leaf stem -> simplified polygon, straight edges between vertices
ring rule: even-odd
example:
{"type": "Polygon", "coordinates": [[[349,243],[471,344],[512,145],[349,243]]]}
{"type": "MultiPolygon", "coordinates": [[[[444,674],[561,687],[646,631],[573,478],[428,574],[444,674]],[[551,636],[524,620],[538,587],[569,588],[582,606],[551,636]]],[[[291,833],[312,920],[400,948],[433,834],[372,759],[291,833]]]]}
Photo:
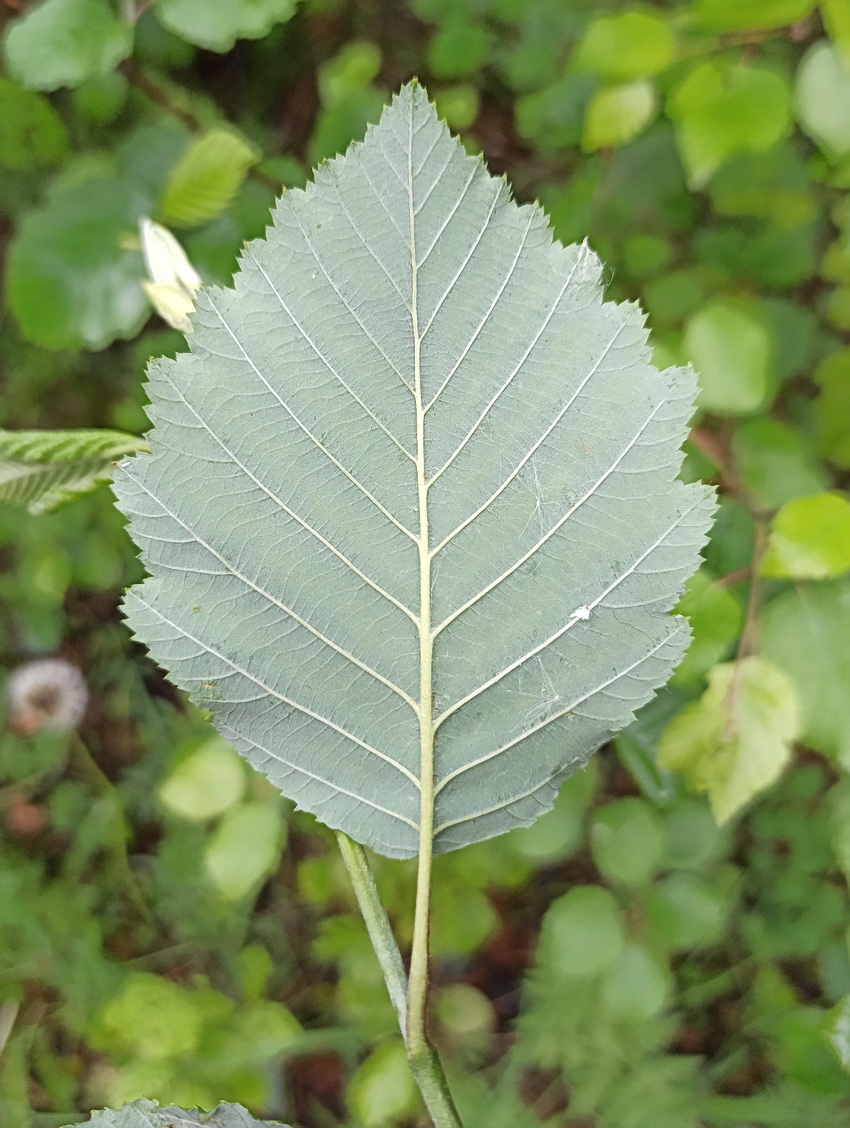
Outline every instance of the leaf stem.
{"type": "Polygon", "coordinates": [[[385,910],[378,893],[375,881],[363,848],[344,833],[337,830],[336,836],[368,933],[385,981],[391,1001],[396,1012],[401,1032],[405,1034],[407,1007],[407,978],[402,959],[385,910]]]}
{"type": "Polygon", "coordinates": [[[336,836],[362,915],[386,983],[389,995],[396,1012],[400,1029],[406,1045],[411,1071],[436,1128],[463,1128],[453,1103],[439,1056],[427,1039],[412,1049],[408,1035],[408,982],[399,950],[363,848],[342,832],[337,831],[336,836]]]}

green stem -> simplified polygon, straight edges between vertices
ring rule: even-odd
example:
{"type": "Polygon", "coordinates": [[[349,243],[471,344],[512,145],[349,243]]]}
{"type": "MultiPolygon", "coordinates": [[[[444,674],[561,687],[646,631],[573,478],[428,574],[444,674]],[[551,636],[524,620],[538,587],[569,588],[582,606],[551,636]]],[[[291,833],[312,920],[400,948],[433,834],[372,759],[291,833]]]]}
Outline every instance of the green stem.
{"type": "Polygon", "coordinates": [[[452,1100],[441,1062],[436,1051],[425,1038],[412,1043],[409,1036],[408,983],[402,959],[363,848],[341,832],[337,832],[337,839],[362,914],[394,1007],[407,1050],[411,1071],[436,1128],[463,1128],[452,1100]]]}
{"type": "Polygon", "coordinates": [[[401,1032],[405,1034],[407,1003],[407,979],[402,959],[363,848],[342,832],[338,831],[336,837],[373,947],[386,983],[389,995],[396,1012],[401,1032]]]}

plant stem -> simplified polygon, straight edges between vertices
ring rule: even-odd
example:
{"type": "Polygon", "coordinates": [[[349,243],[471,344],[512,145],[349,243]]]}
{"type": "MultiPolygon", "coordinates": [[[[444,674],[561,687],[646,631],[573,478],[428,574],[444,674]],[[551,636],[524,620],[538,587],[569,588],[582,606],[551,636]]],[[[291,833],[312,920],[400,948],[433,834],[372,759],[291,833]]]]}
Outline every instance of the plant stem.
{"type": "Polygon", "coordinates": [[[402,959],[363,848],[341,831],[337,831],[336,836],[369,936],[385,980],[390,998],[396,1012],[401,1032],[405,1035],[407,1006],[407,978],[402,959]]]}
{"type": "Polygon", "coordinates": [[[362,846],[340,831],[336,836],[365,923],[399,1021],[400,1029],[406,1045],[411,1071],[436,1128],[463,1128],[452,1100],[440,1058],[427,1039],[411,1048],[409,1036],[408,1003],[408,982],[399,950],[362,846]]]}

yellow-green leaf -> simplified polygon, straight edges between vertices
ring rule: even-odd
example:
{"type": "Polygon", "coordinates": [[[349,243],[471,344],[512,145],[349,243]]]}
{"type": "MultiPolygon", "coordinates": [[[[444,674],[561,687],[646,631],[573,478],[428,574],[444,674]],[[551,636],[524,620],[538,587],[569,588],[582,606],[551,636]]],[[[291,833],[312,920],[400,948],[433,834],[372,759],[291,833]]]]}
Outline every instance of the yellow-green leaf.
{"type": "Polygon", "coordinates": [[[799,708],[793,684],[783,672],[764,659],[751,657],[715,667],[708,676],[709,687],[700,699],[688,705],[674,717],[662,734],[658,748],[658,761],[663,768],[682,772],[691,790],[706,792],[718,823],[726,822],[757,794],[771,785],[778,777],[790,758],[792,746],[800,727],[799,708]]]}
{"type": "Polygon", "coordinates": [[[850,569],[850,502],[838,493],[825,492],[791,500],[780,509],[772,522],[768,549],[763,559],[761,569],[762,574],[768,577],[802,579],[825,579],[837,577],[850,569]]]}
{"type": "Polygon", "coordinates": [[[250,168],[259,158],[259,153],[245,139],[226,129],[213,129],[191,143],[174,169],[165,188],[160,205],[161,215],[165,222],[180,227],[196,226],[212,219],[225,209],[234,198],[250,168]]]}

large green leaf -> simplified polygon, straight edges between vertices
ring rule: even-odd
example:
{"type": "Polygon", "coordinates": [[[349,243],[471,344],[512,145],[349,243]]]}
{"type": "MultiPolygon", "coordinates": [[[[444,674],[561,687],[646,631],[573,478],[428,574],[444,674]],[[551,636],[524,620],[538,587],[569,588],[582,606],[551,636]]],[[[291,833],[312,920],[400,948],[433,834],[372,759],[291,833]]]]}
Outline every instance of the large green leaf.
{"type": "Polygon", "coordinates": [[[55,188],[45,203],[25,216],[9,246],[6,273],[9,304],[26,339],[47,349],[82,348],[100,350],[116,339],[136,336],[150,311],[142,286],[144,267],[140,252],[125,247],[147,207],[147,201],[135,188],[123,181],[100,175],[66,181],[55,188]]]}
{"type": "MultiPolygon", "coordinates": [[[[98,1128],[187,1128],[200,1125],[209,1128],[261,1128],[266,1125],[270,1128],[287,1128],[278,1121],[261,1121],[254,1118],[240,1105],[223,1103],[210,1113],[197,1110],[184,1110],[172,1106],[162,1107],[155,1101],[140,1099],[125,1106],[120,1110],[103,1110],[93,1112],[90,1121],[84,1122],[98,1128]]],[[[69,1124],[66,1128],[75,1128],[69,1124]]]]}
{"type": "Polygon", "coordinates": [[[117,17],[109,0],[45,0],[41,4],[27,5],[27,12],[11,25],[5,39],[5,57],[11,74],[24,85],[38,90],[53,90],[63,86],[77,86],[88,79],[109,74],[132,50],[132,29],[128,23],[117,17]]]}
{"type": "Polygon", "coordinates": [[[207,0],[157,0],[155,10],[160,21],[167,28],[190,42],[213,51],[228,52],[239,38],[260,38],[268,33],[274,24],[288,20],[294,13],[297,0],[217,0],[213,5],[207,0]]]}
{"type": "Polygon", "coordinates": [[[111,476],[116,461],[133,452],[144,448],[144,442],[134,436],[110,430],[48,431],[0,431],[0,502],[20,506],[35,514],[47,512],[90,490],[111,476]]]}
{"type": "Polygon", "coordinates": [[[601,301],[600,265],[587,247],[554,244],[540,208],[512,204],[506,187],[450,137],[417,84],[406,87],[361,144],[320,168],[313,186],[283,195],[267,238],[247,246],[234,289],[201,291],[189,353],[150,369],[152,453],[124,462],[115,489],[152,577],[126,596],[128,623],[175,680],[211,711],[218,730],[284,792],[329,824],[390,856],[412,856],[433,824],[434,848],[441,852],[529,823],[551,806],[558,787],[669,675],[687,647],[687,625],[667,614],[697,560],[713,506],[710,490],[674,479],[695,387],[689,372],[652,368],[640,309],[601,301]]]}

